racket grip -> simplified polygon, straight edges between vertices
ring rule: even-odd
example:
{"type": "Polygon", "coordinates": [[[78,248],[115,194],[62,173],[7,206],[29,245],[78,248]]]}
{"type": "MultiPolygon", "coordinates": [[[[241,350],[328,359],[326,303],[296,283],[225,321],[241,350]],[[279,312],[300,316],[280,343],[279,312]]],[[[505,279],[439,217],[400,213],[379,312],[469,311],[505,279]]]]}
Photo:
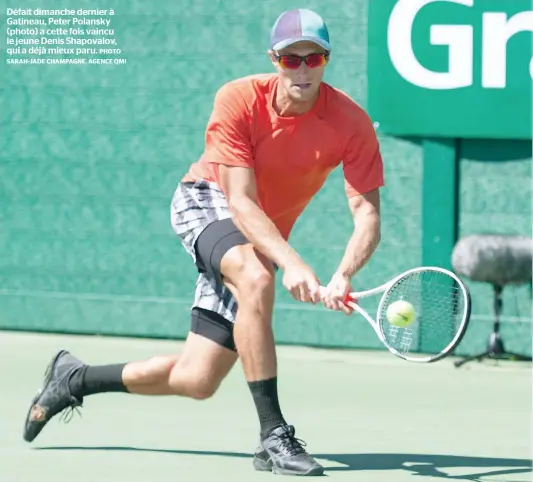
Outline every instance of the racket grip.
{"type": "MultiPolygon", "coordinates": [[[[357,299],[350,295],[352,294],[348,293],[345,297],[343,301],[343,302],[346,306],[349,302],[353,303],[357,303],[357,299]]],[[[320,294],[323,295],[325,292],[326,288],[321,286],[319,289],[320,294]]]]}
{"type": "Polygon", "coordinates": [[[344,299],[344,304],[346,305],[351,302],[352,303],[357,303],[357,301],[349,292],[344,299]]]}

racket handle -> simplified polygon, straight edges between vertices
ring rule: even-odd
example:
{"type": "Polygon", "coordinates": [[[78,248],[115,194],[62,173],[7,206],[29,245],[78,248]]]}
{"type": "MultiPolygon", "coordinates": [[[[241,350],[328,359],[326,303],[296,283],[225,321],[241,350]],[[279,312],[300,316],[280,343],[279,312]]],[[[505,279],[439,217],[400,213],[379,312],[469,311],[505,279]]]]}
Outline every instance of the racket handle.
{"type": "Polygon", "coordinates": [[[349,293],[348,293],[343,301],[346,306],[349,303],[357,303],[357,300],[349,293]]]}
{"type": "MultiPolygon", "coordinates": [[[[343,301],[343,302],[346,306],[349,302],[358,304],[357,303],[357,299],[350,295],[352,294],[348,293],[345,297],[343,301]]],[[[325,292],[326,288],[322,286],[320,286],[319,291],[322,296],[325,292]]]]}

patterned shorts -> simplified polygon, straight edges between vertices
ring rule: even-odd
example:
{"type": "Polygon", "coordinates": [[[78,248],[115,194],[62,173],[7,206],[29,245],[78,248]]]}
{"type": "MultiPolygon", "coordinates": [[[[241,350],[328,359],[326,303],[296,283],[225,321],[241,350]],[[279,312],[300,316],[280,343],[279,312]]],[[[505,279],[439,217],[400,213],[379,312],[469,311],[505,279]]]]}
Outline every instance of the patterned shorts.
{"type": "MultiPolygon", "coordinates": [[[[180,183],[175,192],[171,204],[171,225],[195,263],[197,262],[197,256],[195,245],[201,233],[214,221],[227,219],[231,218],[226,198],[216,183],[201,180],[193,183],[180,183]]],[[[237,309],[237,303],[231,292],[224,286],[205,273],[200,272],[197,280],[194,301],[191,308],[197,307],[216,312],[229,321],[234,323],[237,309]]]]}

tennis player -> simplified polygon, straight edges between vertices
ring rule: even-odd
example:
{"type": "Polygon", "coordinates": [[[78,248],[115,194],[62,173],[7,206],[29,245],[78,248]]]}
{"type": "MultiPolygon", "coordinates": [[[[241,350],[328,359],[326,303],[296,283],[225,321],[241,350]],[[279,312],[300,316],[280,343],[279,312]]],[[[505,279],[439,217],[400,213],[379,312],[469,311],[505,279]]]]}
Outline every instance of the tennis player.
{"type": "Polygon", "coordinates": [[[341,301],[351,288],[351,279],[372,255],[380,239],[380,214],[379,189],[383,184],[383,168],[378,141],[372,123],[364,110],[344,93],[323,81],[324,70],[332,56],[328,30],[322,18],[311,10],[301,9],[283,12],[272,27],[269,54],[276,73],[255,75],[228,82],[216,93],[213,110],[207,125],[205,150],[178,185],[171,204],[171,223],[198,271],[190,330],[182,354],[161,356],[149,360],[102,366],[88,366],[66,351],[59,352],[50,363],[42,390],[33,399],[25,422],[24,439],[32,442],[52,417],[65,409],[80,406],[87,395],[110,392],[151,395],[177,395],[203,400],[213,395],[239,357],[257,410],[260,427],[260,441],[254,457],[254,466],[257,470],[296,475],[321,475],[324,469],[306,451],[282,412],[278,398],[276,352],[271,324],[274,300],[275,270],[280,269],[284,286],[297,301],[308,303],[324,303],[329,309],[350,312],[341,301]],[[319,294],[319,281],[313,270],[288,242],[293,225],[333,170],[342,165],[345,191],[355,226],[339,265],[332,275],[325,294],[319,294]]]}

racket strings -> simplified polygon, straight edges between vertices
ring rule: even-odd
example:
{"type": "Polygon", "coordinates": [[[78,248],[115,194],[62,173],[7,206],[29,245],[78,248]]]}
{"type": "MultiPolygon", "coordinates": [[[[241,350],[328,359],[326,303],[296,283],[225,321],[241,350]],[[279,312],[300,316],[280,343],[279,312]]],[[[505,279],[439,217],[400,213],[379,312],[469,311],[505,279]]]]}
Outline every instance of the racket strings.
{"type": "Polygon", "coordinates": [[[415,355],[419,352],[422,357],[427,353],[440,353],[447,349],[454,341],[461,326],[466,308],[466,301],[461,287],[456,280],[444,273],[437,271],[420,271],[407,274],[395,283],[384,296],[380,311],[378,315],[381,329],[386,342],[394,349],[403,354],[415,355]],[[400,328],[390,324],[387,319],[386,314],[388,307],[393,303],[400,300],[407,301],[413,305],[416,315],[415,320],[405,328],[400,328]]]}

